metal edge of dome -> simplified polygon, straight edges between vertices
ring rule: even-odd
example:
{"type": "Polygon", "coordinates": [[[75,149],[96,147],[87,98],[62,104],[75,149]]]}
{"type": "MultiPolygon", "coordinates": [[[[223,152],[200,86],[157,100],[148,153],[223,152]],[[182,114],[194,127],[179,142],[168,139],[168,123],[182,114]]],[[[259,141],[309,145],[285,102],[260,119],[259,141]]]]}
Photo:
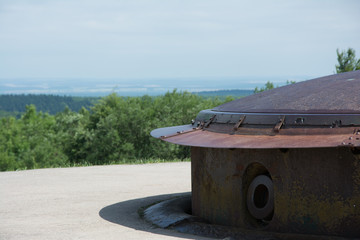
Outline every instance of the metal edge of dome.
{"type": "Polygon", "coordinates": [[[161,140],[171,143],[179,145],[195,147],[221,148],[232,149],[239,148],[256,149],[287,148],[313,148],[336,147],[347,147],[356,148],[360,147],[360,141],[359,136],[355,134],[320,135],[277,135],[273,136],[263,135],[231,135],[224,133],[218,133],[199,129],[195,129],[185,134],[176,134],[166,137],[162,137],[161,140]]]}
{"type": "Polygon", "coordinates": [[[187,132],[193,129],[193,125],[189,124],[190,125],[184,125],[168,127],[161,128],[155,129],[151,131],[150,135],[155,138],[164,138],[179,134],[186,132],[187,132]]]}
{"type": "MultiPolygon", "coordinates": [[[[218,107],[200,111],[196,118],[191,124],[164,128],[155,129],[150,133],[154,137],[176,144],[190,146],[224,148],[294,148],[341,147],[360,147],[360,112],[355,109],[312,109],[308,110],[300,109],[248,109],[248,111],[227,111],[218,107]],[[263,128],[272,129],[271,135],[257,130],[263,128]],[[256,129],[255,133],[251,132],[253,128],[256,129]],[[231,134],[228,129],[233,129],[231,134]]],[[[326,79],[339,78],[340,80],[346,76],[351,79],[359,76],[360,71],[356,71],[355,73],[331,75],[314,79],[326,79]]]]}
{"type": "Polygon", "coordinates": [[[327,127],[331,128],[336,127],[347,127],[360,126],[360,114],[356,113],[352,114],[348,113],[344,114],[336,113],[315,114],[305,113],[275,113],[277,112],[268,113],[226,112],[216,111],[208,109],[200,111],[195,120],[198,127],[202,122],[207,124],[210,120],[211,123],[228,124],[235,124],[241,122],[242,125],[269,125],[276,124],[283,118],[283,124],[290,127],[307,127],[312,126],[327,127]]]}
{"type": "Polygon", "coordinates": [[[266,114],[216,112],[211,110],[202,110],[191,124],[156,129],[151,132],[151,136],[158,138],[171,143],[188,146],[222,148],[309,148],[332,147],[360,147],[360,114],[288,114],[284,115],[275,113],[266,114]],[[212,125],[228,126],[232,125],[235,132],[239,129],[247,129],[243,126],[250,125],[257,125],[266,126],[273,134],[244,134],[240,133],[236,134],[228,132],[218,132],[212,129],[212,125]],[[305,129],[305,134],[299,134],[299,130],[305,129]],[[314,134],[306,134],[317,128],[314,134]],[[281,129],[284,124],[288,129],[281,129]],[[281,134],[287,131],[291,134],[281,134]],[[322,131],[319,131],[320,127],[322,131]]]}

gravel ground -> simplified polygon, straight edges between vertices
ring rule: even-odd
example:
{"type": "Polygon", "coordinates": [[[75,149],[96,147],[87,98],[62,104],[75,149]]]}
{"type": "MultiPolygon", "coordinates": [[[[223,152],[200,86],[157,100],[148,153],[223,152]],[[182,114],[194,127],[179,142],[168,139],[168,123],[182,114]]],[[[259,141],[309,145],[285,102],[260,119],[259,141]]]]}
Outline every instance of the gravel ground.
{"type": "Polygon", "coordinates": [[[141,219],[137,212],[139,208],[161,200],[167,199],[177,194],[191,191],[191,171],[189,162],[150,164],[140,165],[118,165],[71,168],[43,169],[12,172],[0,172],[0,240],[14,239],[18,240],[25,239],[47,240],[56,239],[190,239],[208,239],[201,237],[179,233],[174,231],[155,227],[141,219]]]}

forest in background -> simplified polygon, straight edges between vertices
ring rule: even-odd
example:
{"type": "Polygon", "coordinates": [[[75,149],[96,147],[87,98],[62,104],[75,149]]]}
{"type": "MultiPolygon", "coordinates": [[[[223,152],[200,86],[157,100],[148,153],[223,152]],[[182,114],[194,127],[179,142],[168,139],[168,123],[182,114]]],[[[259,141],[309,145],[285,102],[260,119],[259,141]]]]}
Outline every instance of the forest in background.
{"type": "Polygon", "coordinates": [[[0,95],[0,117],[9,116],[21,117],[19,116],[26,111],[26,106],[31,104],[35,105],[37,110],[44,113],[48,113],[53,115],[59,112],[63,112],[65,108],[69,108],[71,111],[75,111],[77,112],[84,107],[84,108],[88,109],[96,103],[100,98],[98,97],[83,97],[61,96],[54,95],[36,94],[17,94],[19,95],[11,94],[4,95],[0,95]]]}
{"type": "Polygon", "coordinates": [[[73,111],[68,107],[54,115],[40,111],[33,105],[27,105],[24,113],[17,118],[13,116],[1,117],[0,122],[0,171],[54,167],[61,167],[81,165],[96,165],[116,163],[122,163],[183,160],[189,158],[190,154],[189,148],[163,142],[150,136],[151,130],[162,127],[189,124],[196,116],[200,110],[211,108],[235,99],[229,96],[225,99],[213,98],[206,98],[186,92],[179,92],[175,90],[162,96],[154,97],[147,96],[126,98],[113,94],[99,99],[88,108],[83,107],[78,111],[73,111]]]}
{"type": "MultiPolygon", "coordinates": [[[[65,108],[69,108],[72,111],[79,112],[83,107],[89,110],[96,103],[102,98],[100,97],[83,97],[65,96],[41,94],[4,94],[0,96],[0,117],[4,117],[13,116],[19,119],[26,110],[26,106],[32,104],[36,106],[37,111],[54,115],[60,112],[64,111],[65,108]]],[[[234,90],[220,90],[212,91],[194,92],[193,94],[203,97],[208,98],[218,97],[221,100],[225,100],[229,96],[237,97],[241,97],[249,95],[254,92],[251,90],[243,90],[238,89],[234,90]]],[[[124,99],[129,97],[123,96],[124,99]]]]}
{"type": "MultiPolygon", "coordinates": [[[[90,98],[91,106],[83,105],[79,111],[73,111],[65,103],[65,109],[55,115],[39,112],[33,104],[27,106],[24,113],[18,113],[20,117],[8,116],[0,117],[0,171],[54,167],[62,167],[82,165],[95,165],[117,163],[132,163],[182,160],[190,158],[190,148],[168,143],[150,137],[151,130],[162,127],[187,124],[197,115],[200,110],[209,109],[235,99],[232,95],[225,98],[211,97],[204,97],[187,92],[179,92],[175,90],[164,95],[165,96],[151,97],[146,95],[141,97],[120,97],[114,93],[106,97],[95,100],[90,98]]],[[[335,67],[337,73],[360,70],[360,59],[356,59],[354,50],[350,48],[346,51],[337,51],[338,63],[335,67]]],[[[274,84],[268,81],[263,88],[256,87],[254,92],[261,92],[274,88],[274,84]]],[[[290,81],[286,84],[292,84],[296,82],[290,81]]],[[[46,100],[42,98],[41,105],[46,100]]],[[[8,114],[12,112],[4,112],[8,114]]]]}

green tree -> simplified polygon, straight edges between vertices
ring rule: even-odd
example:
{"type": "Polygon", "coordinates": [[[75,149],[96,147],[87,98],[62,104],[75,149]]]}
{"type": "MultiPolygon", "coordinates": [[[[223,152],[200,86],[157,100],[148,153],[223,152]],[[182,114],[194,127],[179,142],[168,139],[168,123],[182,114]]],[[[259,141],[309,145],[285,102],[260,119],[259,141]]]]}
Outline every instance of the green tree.
{"type": "Polygon", "coordinates": [[[268,81],[265,85],[265,86],[259,89],[258,87],[255,88],[254,93],[257,93],[272,89],[274,88],[274,84],[272,82],[268,81]]]}
{"type": "Polygon", "coordinates": [[[189,124],[196,116],[200,110],[208,109],[234,99],[228,96],[224,101],[218,98],[206,98],[186,92],[179,92],[175,90],[162,96],[152,97],[146,95],[141,97],[122,97],[112,94],[103,98],[88,110],[84,107],[78,112],[73,112],[70,107],[66,107],[62,112],[52,115],[38,111],[34,105],[27,106],[25,111],[20,118],[10,117],[0,118],[0,171],[22,169],[68,166],[79,164],[105,164],[113,162],[124,162],[129,163],[133,161],[151,159],[163,159],[168,160],[189,158],[191,148],[163,142],[150,136],[151,130],[162,127],[189,124]]]}
{"type": "Polygon", "coordinates": [[[351,71],[360,70],[360,59],[356,59],[355,52],[355,50],[351,48],[348,48],[348,50],[344,50],[340,52],[338,48],[336,51],[338,64],[335,65],[337,74],[338,73],[347,72],[351,71]]]}
{"type": "Polygon", "coordinates": [[[294,84],[297,82],[293,80],[287,80],[286,83],[286,85],[294,84]]]}
{"type": "Polygon", "coordinates": [[[34,105],[30,105],[26,107],[26,111],[19,120],[12,117],[6,118],[2,118],[0,122],[0,171],[6,170],[27,169],[64,166],[67,164],[68,160],[67,156],[63,153],[62,148],[58,143],[59,138],[54,130],[55,121],[54,117],[37,111],[34,105]]]}

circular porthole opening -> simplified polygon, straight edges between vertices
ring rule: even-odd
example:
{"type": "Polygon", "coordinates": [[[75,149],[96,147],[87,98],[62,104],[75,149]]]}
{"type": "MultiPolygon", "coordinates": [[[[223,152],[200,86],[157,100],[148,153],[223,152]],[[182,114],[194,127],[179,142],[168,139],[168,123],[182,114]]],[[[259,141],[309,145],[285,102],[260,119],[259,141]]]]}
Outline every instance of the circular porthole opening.
{"type": "Polygon", "coordinates": [[[255,207],[259,208],[260,209],[265,207],[269,200],[269,191],[267,187],[265,185],[261,184],[255,188],[253,196],[253,200],[255,207]]]}
{"type": "Polygon", "coordinates": [[[262,220],[267,221],[271,220],[273,215],[274,209],[274,196],[273,183],[270,177],[266,175],[259,175],[253,179],[249,186],[247,193],[247,208],[251,215],[253,217],[258,220],[262,220]]]}

